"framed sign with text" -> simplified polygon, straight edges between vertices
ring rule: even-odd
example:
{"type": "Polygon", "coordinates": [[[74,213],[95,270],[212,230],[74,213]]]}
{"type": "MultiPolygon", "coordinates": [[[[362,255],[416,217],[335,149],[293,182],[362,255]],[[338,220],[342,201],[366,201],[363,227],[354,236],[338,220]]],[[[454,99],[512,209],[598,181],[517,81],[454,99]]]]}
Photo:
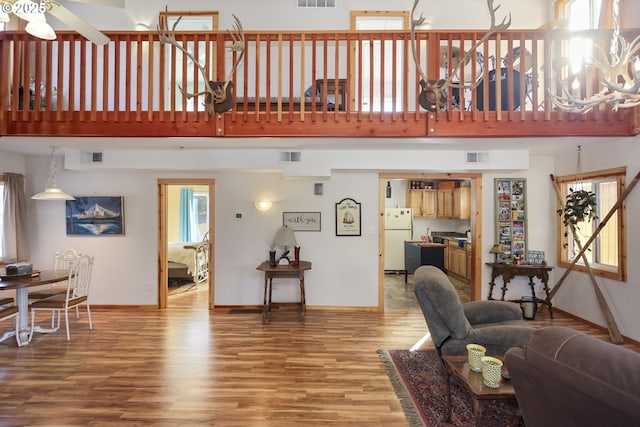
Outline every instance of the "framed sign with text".
{"type": "Polygon", "coordinates": [[[344,198],[335,205],[336,236],[361,236],[361,204],[350,198],[344,198]]]}
{"type": "Polygon", "coordinates": [[[296,231],[321,231],[321,212],[283,212],[283,226],[288,227],[296,231]]]}

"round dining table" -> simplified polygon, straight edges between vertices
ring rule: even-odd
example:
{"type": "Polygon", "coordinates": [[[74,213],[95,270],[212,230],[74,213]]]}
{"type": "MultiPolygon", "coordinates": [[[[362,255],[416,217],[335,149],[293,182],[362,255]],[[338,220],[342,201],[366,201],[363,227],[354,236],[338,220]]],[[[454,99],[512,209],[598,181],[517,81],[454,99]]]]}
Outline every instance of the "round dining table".
{"type": "MultiPolygon", "coordinates": [[[[18,335],[16,339],[18,346],[22,346],[28,344],[30,339],[28,292],[30,288],[61,282],[68,279],[69,270],[44,270],[40,271],[36,270],[29,274],[7,275],[5,268],[0,268],[0,291],[11,290],[16,290],[16,295],[15,299],[19,312],[17,319],[18,323],[18,335]]],[[[16,335],[15,332],[7,332],[8,336],[16,335]]]]}

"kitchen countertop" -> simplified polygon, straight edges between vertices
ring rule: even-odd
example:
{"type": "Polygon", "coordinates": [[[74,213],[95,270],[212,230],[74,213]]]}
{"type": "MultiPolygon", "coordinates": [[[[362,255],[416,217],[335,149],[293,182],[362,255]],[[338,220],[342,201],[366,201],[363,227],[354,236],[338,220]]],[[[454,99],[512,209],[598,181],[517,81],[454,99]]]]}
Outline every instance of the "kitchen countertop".
{"type": "Polygon", "coordinates": [[[465,234],[461,233],[450,232],[446,232],[442,233],[434,232],[433,234],[432,232],[432,237],[438,237],[444,240],[458,242],[459,240],[463,240],[466,242],[471,243],[472,240],[469,238],[467,238],[465,234]]]}
{"type": "Polygon", "coordinates": [[[428,242],[420,240],[414,240],[412,241],[405,241],[408,243],[423,247],[445,247],[446,245],[447,244],[441,243],[436,243],[428,242]]]}

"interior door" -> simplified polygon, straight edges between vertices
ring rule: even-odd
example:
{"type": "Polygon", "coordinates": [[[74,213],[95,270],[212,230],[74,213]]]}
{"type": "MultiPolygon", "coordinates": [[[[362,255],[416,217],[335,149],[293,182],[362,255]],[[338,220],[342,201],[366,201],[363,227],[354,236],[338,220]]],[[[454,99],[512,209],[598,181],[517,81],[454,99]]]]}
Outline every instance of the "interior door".
{"type": "Polygon", "coordinates": [[[204,191],[208,192],[208,204],[207,208],[209,241],[208,253],[209,257],[208,262],[209,269],[208,288],[208,308],[213,309],[215,302],[215,277],[214,250],[213,252],[215,238],[214,227],[214,210],[215,180],[211,179],[194,179],[196,178],[184,179],[158,179],[158,210],[159,214],[158,241],[158,308],[168,308],[168,261],[167,250],[169,242],[170,230],[173,226],[171,224],[171,206],[169,194],[172,186],[191,186],[205,189],[204,191]]]}

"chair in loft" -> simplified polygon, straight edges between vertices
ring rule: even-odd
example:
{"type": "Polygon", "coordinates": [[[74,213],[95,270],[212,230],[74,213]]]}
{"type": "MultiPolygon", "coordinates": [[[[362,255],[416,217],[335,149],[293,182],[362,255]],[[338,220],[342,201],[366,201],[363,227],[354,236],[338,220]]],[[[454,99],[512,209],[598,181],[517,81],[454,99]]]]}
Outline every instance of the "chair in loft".
{"type": "Polygon", "coordinates": [[[414,291],[426,321],[432,339],[439,354],[462,355],[467,353],[466,345],[472,343],[486,347],[488,355],[502,355],[511,347],[523,347],[532,331],[522,318],[522,313],[518,305],[504,301],[474,301],[463,304],[445,273],[436,267],[424,265],[418,268],[414,274],[414,291]]]}
{"type": "Polygon", "coordinates": [[[53,325],[51,329],[39,329],[43,332],[50,332],[57,331],[60,327],[60,321],[61,313],[64,311],[67,340],[70,340],[68,311],[72,308],[77,308],[82,304],[86,305],[89,327],[92,331],[92,322],[89,302],[88,299],[91,277],[94,260],[93,256],[82,255],[72,262],[69,271],[66,290],[65,294],[59,294],[40,300],[34,301],[31,305],[31,325],[30,340],[35,330],[35,317],[37,312],[42,311],[50,311],[53,317],[57,313],[57,322],[53,325]]]}
{"type": "MultiPolygon", "coordinates": [[[[70,267],[72,262],[78,258],[81,254],[74,249],[66,249],[61,252],[56,252],[54,260],[54,270],[68,270],[70,267]]],[[[66,292],[67,284],[66,280],[61,282],[57,283],[48,288],[40,290],[36,290],[29,293],[29,299],[36,299],[34,300],[44,299],[59,294],[63,294],[66,292]]]]}
{"type": "Polygon", "coordinates": [[[10,337],[15,335],[18,347],[19,347],[23,344],[20,341],[18,323],[17,318],[19,310],[17,306],[13,305],[15,299],[11,298],[0,298],[0,322],[7,320],[12,320],[16,332],[5,332],[0,338],[0,342],[4,341],[10,337]]]}

